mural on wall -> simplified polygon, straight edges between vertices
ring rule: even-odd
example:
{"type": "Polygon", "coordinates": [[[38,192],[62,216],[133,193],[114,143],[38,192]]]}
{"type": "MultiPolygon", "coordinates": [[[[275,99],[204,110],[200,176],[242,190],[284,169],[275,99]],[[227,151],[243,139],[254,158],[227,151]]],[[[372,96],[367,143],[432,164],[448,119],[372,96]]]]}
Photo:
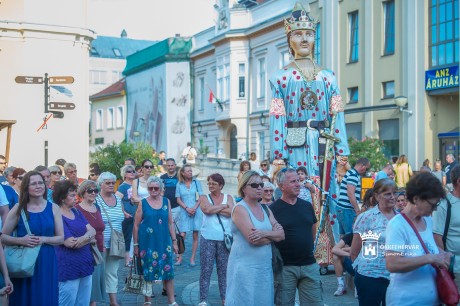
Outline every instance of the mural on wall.
{"type": "Polygon", "coordinates": [[[164,131],[162,131],[163,120],[164,116],[163,111],[164,90],[163,86],[164,82],[162,77],[156,77],[151,75],[147,83],[141,81],[133,82],[127,82],[128,102],[131,107],[128,107],[127,121],[127,134],[129,142],[143,142],[148,143],[157,150],[162,150],[166,147],[164,131]]]}

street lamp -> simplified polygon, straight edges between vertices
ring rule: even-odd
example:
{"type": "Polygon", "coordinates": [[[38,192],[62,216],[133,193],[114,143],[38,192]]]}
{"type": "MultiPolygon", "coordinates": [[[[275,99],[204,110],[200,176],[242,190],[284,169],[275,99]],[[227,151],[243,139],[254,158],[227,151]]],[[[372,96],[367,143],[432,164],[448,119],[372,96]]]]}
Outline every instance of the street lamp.
{"type": "Polygon", "coordinates": [[[408,98],[404,96],[398,96],[394,98],[395,104],[399,107],[399,111],[401,112],[405,112],[412,116],[413,112],[410,110],[405,109],[406,106],[408,102],[408,98]]]}
{"type": "Polygon", "coordinates": [[[201,123],[198,123],[197,127],[197,131],[199,134],[203,134],[204,137],[207,138],[207,132],[202,133],[202,127],[201,123]]]}
{"type": "Polygon", "coordinates": [[[261,115],[259,119],[261,125],[264,126],[266,123],[266,118],[262,112],[261,115]]]}

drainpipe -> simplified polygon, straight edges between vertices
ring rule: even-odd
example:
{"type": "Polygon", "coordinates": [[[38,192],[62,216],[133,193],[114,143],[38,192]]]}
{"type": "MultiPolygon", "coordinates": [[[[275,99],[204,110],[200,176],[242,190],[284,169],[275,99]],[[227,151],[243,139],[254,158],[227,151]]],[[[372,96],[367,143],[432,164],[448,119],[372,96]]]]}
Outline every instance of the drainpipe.
{"type": "Polygon", "coordinates": [[[247,115],[246,132],[246,160],[250,159],[249,158],[249,148],[250,118],[250,111],[251,91],[250,91],[252,80],[251,74],[252,74],[251,68],[252,60],[250,41],[248,43],[248,57],[247,82],[248,86],[247,87],[247,108],[246,113],[247,111],[246,117],[247,115]]]}

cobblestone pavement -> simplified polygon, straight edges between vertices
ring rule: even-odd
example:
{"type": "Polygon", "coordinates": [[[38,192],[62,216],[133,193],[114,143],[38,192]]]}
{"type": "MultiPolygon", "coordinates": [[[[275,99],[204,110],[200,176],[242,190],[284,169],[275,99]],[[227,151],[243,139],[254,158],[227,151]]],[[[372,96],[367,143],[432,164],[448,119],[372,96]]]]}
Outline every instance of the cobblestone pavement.
{"type": "MultiPolygon", "coordinates": [[[[174,283],[176,296],[176,301],[180,306],[187,305],[197,306],[199,302],[199,281],[200,269],[199,260],[196,261],[197,265],[193,268],[188,265],[190,254],[192,239],[192,235],[188,234],[186,238],[186,251],[183,257],[183,262],[181,266],[175,266],[175,276],[174,283]]],[[[358,301],[354,297],[354,293],[351,289],[345,296],[335,297],[333,294],[337,287],[337,283],[336,278],[333,272],[333,267],[330,267],[327,274],[321,276],[323,287],[323,296],[325,305],[341,305],[358,305],[358,301]]],[[[144,299],[142,295],[136,295],[129,293],[125,293],[122,291],[125,279],[128,272],[128,268],[124,267],[124,260],[120,260],[118,300],[120,305],[125,306],[143,305],[144,299]]],[[[221,305],[221,301],[217,283],[217,276],[214,268],[214,271],[211,280],[207,304],[211,306],[221,305]]],[[[162,287],[161,283],[154,285],[154,293],[156,297],[152,299],[152,305],[168,305],[166,297],[161,295],[162,287]]],[[[223,188],[225,193],[236,194],[236,185],[227,185],[223,188]]],[[[206,186],[203,179],[203,186],[206,192],[206,186]]],[[[97,306],[109,305],[101,303],[97,306]]],[[[198,250],[197,259],[199,259],[199,248],[198,250]]],[[[250,305],[241,305],[244,306],[252,306],[250,305]]]]}

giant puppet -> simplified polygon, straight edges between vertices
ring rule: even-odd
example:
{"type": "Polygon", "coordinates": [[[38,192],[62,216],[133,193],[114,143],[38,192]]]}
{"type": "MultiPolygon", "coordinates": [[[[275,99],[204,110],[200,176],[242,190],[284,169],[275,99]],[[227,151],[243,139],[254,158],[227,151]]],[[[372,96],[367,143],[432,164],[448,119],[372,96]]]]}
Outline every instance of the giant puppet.
{"type": "Polygon", "coordinates": [[[334,72],[316,65],[314,57],[315,37],[317,22],[309,16],[309,12],[297,1],[290,18],[284,20],[285,30],[292,62],[282,69],[276,72],[270,81],[273,96],[270,109],[270,134],[271,154],[274,159],[287,159],[292,167],[304,166],[307,170],[309,178],[326,192],[322,193],[318,192],[312,195],[314,208],[321,227],[315,254],[318,263],[324,266],[332,262],[331,248],[338,236],[333,239],[331,226],[335,227],[336,221],[334,200],[337,196],[338,186],[335,176],[336,163],[346,164],[349,155],[342,100],[334,72]]]}

